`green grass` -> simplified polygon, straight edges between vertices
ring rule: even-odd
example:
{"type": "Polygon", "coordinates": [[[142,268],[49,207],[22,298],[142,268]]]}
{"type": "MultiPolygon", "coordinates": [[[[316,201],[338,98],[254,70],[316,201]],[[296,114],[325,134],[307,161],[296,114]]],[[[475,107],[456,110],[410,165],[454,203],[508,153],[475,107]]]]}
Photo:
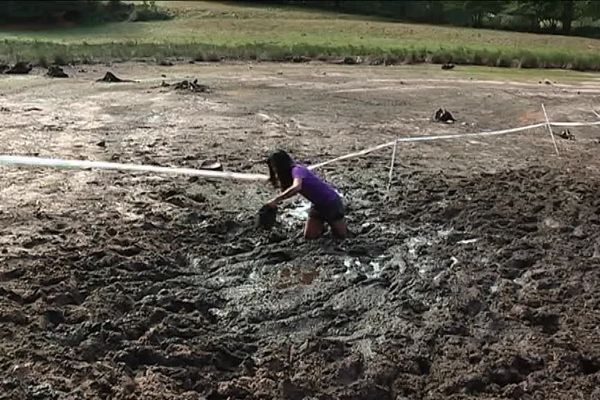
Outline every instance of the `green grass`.
{"type": "Polygon", "coordinates": [[[141,58],[162,59],[172,57],[182,57],[214,61],[221,59],[288,60],[296,56],[325,60],[350,56],[360,56],[364,62],[390,64],[452,61],[461,64],[532,68],[556,68],[586,70],[600,70],[600,40],[581,38],[388,22],[376,19],[294,8],[227,4],[216,2],[169,2],[160,2],[176,14],[176,18],[166,21],[113,23],[99,26],[33,31],[0,30],[0,58],[6,61],[25,60],[35,62],[39,60],[77,62],[117,61],[141,58]]]}

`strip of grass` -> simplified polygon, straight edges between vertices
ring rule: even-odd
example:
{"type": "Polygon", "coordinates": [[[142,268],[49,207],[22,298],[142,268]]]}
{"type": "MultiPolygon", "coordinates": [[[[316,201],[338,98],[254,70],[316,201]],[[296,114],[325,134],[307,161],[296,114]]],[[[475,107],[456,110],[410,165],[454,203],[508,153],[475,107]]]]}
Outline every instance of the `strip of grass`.
{"type": "Polygon", "coordinates": [[[0,59],[7,61],[29,61],[41,63],[62,62],[95,62],[120,61],[143,58],[160,59],[181,57],[214,62],[222,59],[280,61],[315,59],[326,60],[349,58],[347,62],[364,62],[378,64],[418,63],[427,62],[441,63],[450,61],[459,64],[531,68],[556,68],[582,70],[600,70],[600,40],[494,31],[395,23],[313,11],[298,11],[293,9],[234,5],[214,2],[164,2],[177,15],[173,20],[131,23],[116,23],[100,26],[30,32],[9,31],[3,32],[4,41],[0,41],[0,59]]]}
{"type": "Polygon", "coordinates": [[[276,43],[238,43],[221,45],[202,43],[156,43],[130,42],[87,44],[74,43],[64,44],[51,42],[5,40],[0,43],[0,53],[5,61],[29,61],[40,65],[74,63],[91,63],[149,59],[159,61],[171,58],[185,57],[200,61],[243,60],[276,61],[301,61],[314,60],[393,65],[397,64],[440,63],[451,61],[457,64],[505,67],[570,69],[585,71],[600,71],[600,54],[594,54],[548,51],[536,51],[496,47],[492,49],[473,46],[452,46],[440,47],[433,44],[411,44],[404,47],[384,48],[376,48],[364,46],[334,46],[299,43],[287,45],[276,43]]]}

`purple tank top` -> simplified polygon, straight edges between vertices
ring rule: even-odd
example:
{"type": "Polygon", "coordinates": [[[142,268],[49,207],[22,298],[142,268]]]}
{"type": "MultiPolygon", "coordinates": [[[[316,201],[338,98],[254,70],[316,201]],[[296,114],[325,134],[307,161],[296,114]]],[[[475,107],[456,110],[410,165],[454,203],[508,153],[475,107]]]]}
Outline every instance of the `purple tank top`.
{"type": "Polygon", "coordinates": [[[316,206],[323,206],[328,205],[340,198],[334,188],[315,175],[313,172],[306,167],[301,165],[295,165],[292,169],[292,176],[294,179],[298,178],[302,179],[302,188],[300,192],[303,196],[316,206]]]}

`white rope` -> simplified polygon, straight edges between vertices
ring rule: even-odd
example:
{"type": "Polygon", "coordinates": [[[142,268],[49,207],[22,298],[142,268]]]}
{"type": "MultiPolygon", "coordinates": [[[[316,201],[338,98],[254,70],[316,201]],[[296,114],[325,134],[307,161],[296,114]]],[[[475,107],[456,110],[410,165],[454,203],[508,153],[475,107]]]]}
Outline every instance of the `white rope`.
{"type": "Polygon", "coordinates": [[[598,122],[550,122],[551,127],[552,126],[565,127],[572,127],[591,126],[596,126],[600,125],[600,121],[596,121],[598,122]]]}
{"type": "Polygon", "coordinates": [[[169,167],[165,167],[149,165],[128,164],[96,161],[70,160],[21,156],[0,155],[0,165],[35,166],[74,169],[93,169],[116,170],[159,173],[198,176],[208,178],[237,180],[248,181],[263,181],[268,179],[267,175],[204,170],[187,168],[169,167]]]}
{"type": "MultiPolygon", "coordinates": [[[[32,166],[75,169],[95,169],[116,170],[173,174],[196,176],[208,178],[248,181],[268,181],[268,176],[263,174],[257,174],[230,172],[202,170],[198,169],[171,167],[165,167],[149,165],[129,164],[96,161],[78,160],[70,160],[9,155],[0,155],[0,165],[32,166]]],[[[548,124],[544,122],[526,126],[495,131],[460,134],[438,135],[398,138],[392,141],[316,164],[308,167],[313,170],[335,162],[361,156],[385,148],[393,146],[397,143],[455,139],[468,137],[493,136],[519,132],[539,128],[548,124]]],[[[596,122],[550,122],[550,126],[566,126],[570,127],[585,126],[600,126],[600,121],[596,122]]]]}
{"type": "MultiPolygon", "coordinates": [[[[539,128],[547,125],[546,122],[539,123],[526,126],[495,131],[472,133],[462,134],[436,135],[416,137],[405,137],[353,153],[348,154],[323,162],[310,166],[309,169],[316,169],[332,163],[364,155],[388,147],[393,146],[398,142],[416,142],[421,141],[444,140],[470,137],[489,136],[493,136],[514,133],[539,128]]],[[[569,127],[582,126],[596,126],[600,125],[600,121],[596,122],[550,122],[550,125],[557,126],[565,126],[569,127]]]]}
{"type": "Polygon", "coordinates": [[[357,152],[348,154],[320,163],[311,166],[310,169],[315,169],[335,162],[352,158],[370,153],[377,150],[392,146],[397,142],[410,142],[427,141],[462,138],[467,137],[488,136],[492,136],[518,132],[545,126],[545,123],[540,123],[521,127],[495,131],[463,134],[440,135],[436,135],[416,137],[411,137],[399,138],[393,141],[382,144],[357,152]]]}

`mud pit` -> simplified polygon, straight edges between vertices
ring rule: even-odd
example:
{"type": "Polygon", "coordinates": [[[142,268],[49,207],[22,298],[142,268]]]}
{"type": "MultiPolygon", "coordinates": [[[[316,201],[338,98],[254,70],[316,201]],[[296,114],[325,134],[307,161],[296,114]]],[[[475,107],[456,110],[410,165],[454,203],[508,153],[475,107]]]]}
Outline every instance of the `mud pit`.
{"type": "MultiPolygon", "coordinates": [[[[255,213],[271,193],[266,186],[104,171],[69,171],[2,168],[0,222],[0,399],[440,399],[447,398],[584,399],[600,397],[599,280],[600,245],[599,148],[600,128],[573,128],[574,141],[558,139],[562,157],[557,158],[546,130],[479,140],[427,142],[400,146],[396,181],[389,196],[385,193],[390,150],[326,167],[321,172],[343,192],[349,208],[349,223],[357,236],[340,244],[328,238],[309,244],[299,238],[305,206],[299,201],[281,210],[279,226],[267,233],[254,229],[255,213]]],[[[554,120],[592,120],[600,89],[597,81],[572,85],[475,81],[460,75],[453,79],[431,80],[434,69],[382,68],[312,65],[187,65],[164,68],[125,63],[110,70],[138,81],[114,86],[93,82],[106,71],[97,65],[69,71],[69,81],[49,80],[39,70],[26,77],[0,77],[0,153],[194,167],[206,160],[220,161],[226,170],[265,172],[260,162],[269,149],[284,145],[303,162],[312,163],[406,135],[471,132],[541,121],[540,102],[544,102],[554,120]],[[199,77],[215,91],[206,95],[174,92],[160,87],[163,73],[172,81],[199,77]],[[438,106],[450,109],[458,120],[453,126],[431,123],[431,114],[438,106]]]]}

